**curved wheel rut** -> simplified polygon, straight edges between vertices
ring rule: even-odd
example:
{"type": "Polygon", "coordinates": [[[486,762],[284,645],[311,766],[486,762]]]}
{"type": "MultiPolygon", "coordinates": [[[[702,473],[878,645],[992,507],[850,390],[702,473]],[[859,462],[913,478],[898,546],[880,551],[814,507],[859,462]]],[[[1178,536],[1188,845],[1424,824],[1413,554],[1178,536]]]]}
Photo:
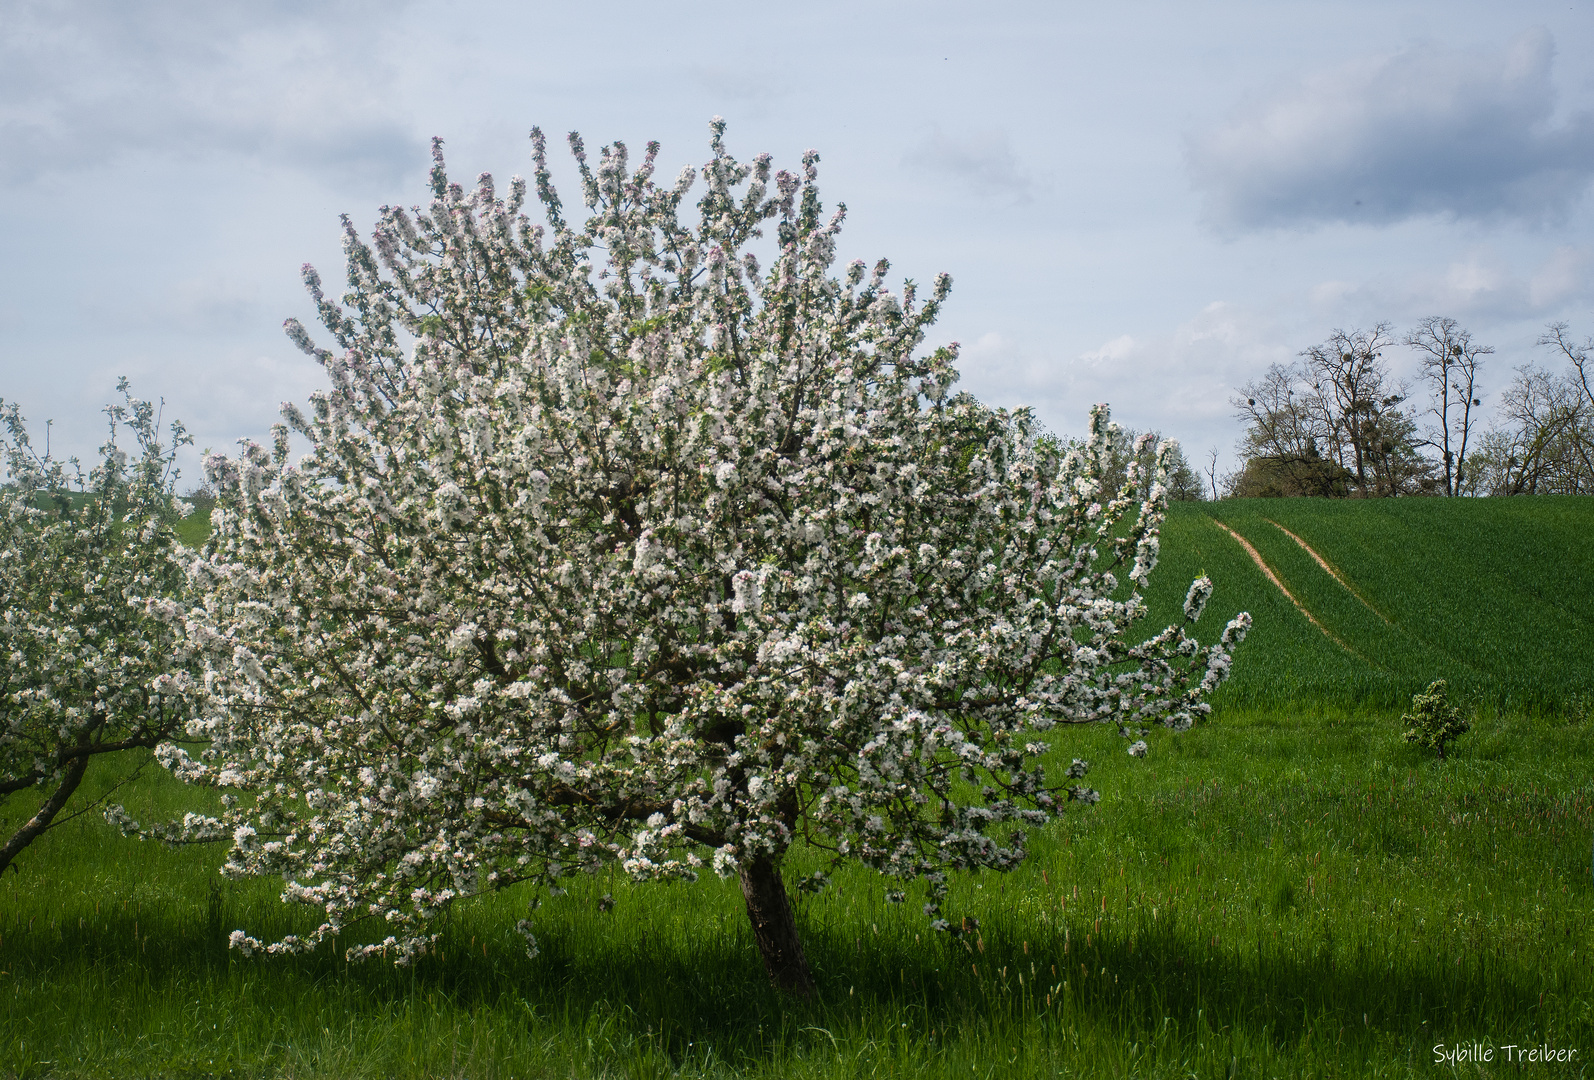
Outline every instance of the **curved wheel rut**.
{"type": "Polygon", "coordinates": [[[1393,622],[1375,607],[1342,577],[1343,576],[1301,537],[1274,520],[1263,518],[1270,524],[1281,531],[1298,545],[1331,577],[1364,606],[1387,625],[1394,626],[1393,622]]]}
{"type": "Polygon", "coordinates": [[[1268,579],[1297,609],[1311,624],[1342,649],[1376,668],[1372,662],[1323,625],[1303,603],[1288,589],[1254,546],[1239,533],[1214,517],[1213,523],[1230,535],[1246,551],[1268,579]]]}

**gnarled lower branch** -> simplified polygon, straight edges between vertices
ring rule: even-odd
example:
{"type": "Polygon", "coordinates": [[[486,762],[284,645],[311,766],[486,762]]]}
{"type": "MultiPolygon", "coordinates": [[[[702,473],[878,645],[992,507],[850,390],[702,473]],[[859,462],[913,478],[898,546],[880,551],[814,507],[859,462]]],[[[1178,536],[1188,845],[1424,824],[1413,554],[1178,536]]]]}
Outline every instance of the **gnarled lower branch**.
{"type": "Polygon", "coordinates": [[[70,759],[55,790],[34,815],[15,832],[0,851],[0,875],[4,872],[16,856],[47,828],[81,783],[91,755],[85,752],[70,759]]]}

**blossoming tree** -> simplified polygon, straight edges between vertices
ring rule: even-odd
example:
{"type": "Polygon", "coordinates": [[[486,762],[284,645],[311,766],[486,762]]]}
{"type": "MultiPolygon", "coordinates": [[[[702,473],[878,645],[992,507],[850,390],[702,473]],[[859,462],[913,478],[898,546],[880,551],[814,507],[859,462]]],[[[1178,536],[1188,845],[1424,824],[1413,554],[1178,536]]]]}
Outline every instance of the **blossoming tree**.
{"type": "Polygon", "coordinates": [[[188,437],[174,424],[169,445],[159,443],[159,418],[150,403],[127,397],[126,405],[109,408],[110,434],[98,465],[85,476],[75,466],[36,455],[17,406],[0,402],[0,447],[8,480],[0,492],[0,800],[37,799],[33,812],[0,843],[0,874],[40,835],[64,819],[59,816],[78,791],[93,759],[167,742],[196,717],[197,687],[187,667],[188,656],[169,617],[187,585],[173,525],[180,515],[174,495],[173,453],[188,437]],[[118,432],[125,427],[139,448],[135,458],[117,445],[118,432]]]}
{"type": "MultiPolygon", "coordinates": [[[[285,899],[321,906],[326,920],[313,934],[263,947],[303,950],[373,913],[392,929],[378,949],[407,961],[430,942],[430,922],[457,897],[618,863],[635,879],[692,878],[702,866],[739,878],[759,952],[774,983],[804,993],[811,982],[781,869],[796,842],[904,880],[927,879],[932,916],[949,869],[1015,867],[1025,856],[1025,833],[1089,792],[1079,760],[1056,776],[1042,764],[1053,725],[1114,720],[1186,726],[1201,715],[1249,621],[1243,615],[1205,648],[1178,626],[1132,641],[1166,503],[1161,477],[1132,474],[1119,492],[1101,491],[1110,420],[1096,409],[1088,443],[1068,448],[1035,436],[1030,420],[953,394],[955,348],[918,349],[950,286],[886,288],[887,263],[830,273],[844,210],[822,213],[812,151],[799,175],[731,157],[716,121],[695,225],[682,221],[694,171],[657,183],[654,144],[634,169],[623,144],[605,148],[595,166],[572,135],[588,219],[574,226],[551,184],[541,133],[532,133],[543,225],[522,214],[522,180],[501,200],[484,174],[471,192],[447,180],[439,145],[427,208],[383,208],[369,244],[344,221],[349,286],[339,305],[304,271],[336,350],[318,348],[295,321],[288,333],[323,363],[332,384],[303,410],[287,405],[274,442],[207,465],[222,498],[187,632],[212,656],[210,714],[191,731],[214,741],[202,757],[166,753],[179,774],[242,790],[229,815],[191,828],[233,831],[228,872],[285,876],[285,899]],[[310,449],[293,462],[290,428],[310,449]]],[[[1212,586],[1194,583],[1185,611],[1193,622],[1212,586]]]]}

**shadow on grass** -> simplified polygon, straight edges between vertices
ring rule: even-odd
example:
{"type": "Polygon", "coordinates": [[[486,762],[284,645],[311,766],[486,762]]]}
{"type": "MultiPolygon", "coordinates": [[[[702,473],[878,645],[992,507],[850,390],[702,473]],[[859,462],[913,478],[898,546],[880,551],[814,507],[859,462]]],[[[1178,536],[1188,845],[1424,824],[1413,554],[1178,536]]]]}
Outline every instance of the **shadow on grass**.
{"type": "Polygon", "coordinates": [[[1418,1034],[1438,1031],[1522,1033],[1542,1027],[1544,982],[1577,985],[1567,960],[1531,971],[1502,951],[1456,956],[1425,955],[1370,934],[1359,942],[1326,942],[1312,955],[1294,955],[1261,939],[1232,944],[1207,938],[1194,923],[1164,917],[1129,929],[1097,934],[1088,920],[1029,938],[923,933],[919,943],[893,931],[874,938],[809,927],[808,949],[820,988],[812,1001],[790,999],[770,990],[744,927],[707,927],[699,937],[656,939],[604,917],[549,930],[540,956],[529,958],[510,939],[473,934],[469,918],[448,926],[433,953],[405,970],[378,962],[350,966],[331,950],[307,956],[244,958],[226,947],[227,910],[217,902],[202,919],[116,912],[80,925],[30,927],[0,922],[0,962],[18,984],[68,985],[92,972],[98,995],[236,996],[240,1005],[344,1016],[349,1023],[424,1007],[466,1014],[494,1012],[526,1026],[578,1027],[596,1016],[626,1039],[645,1039],[672,1060],[685,1060],[707,1043],[749,1058],[779,1051],[806,1032],[842,1028],[873,1031],[905,1025],[953,1038],[973,1032],[1075,1024],[1133,1041],[1171,1022],[1180,1030],[1246,1028],[1284,1045],[1326,1030],[1418,1034]]]}

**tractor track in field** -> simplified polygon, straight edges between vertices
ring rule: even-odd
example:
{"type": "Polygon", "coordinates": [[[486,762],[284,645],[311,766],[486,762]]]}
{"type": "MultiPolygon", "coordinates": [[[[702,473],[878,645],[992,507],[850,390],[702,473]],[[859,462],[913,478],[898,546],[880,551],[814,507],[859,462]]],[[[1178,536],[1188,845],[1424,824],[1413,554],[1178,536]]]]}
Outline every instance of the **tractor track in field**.
{"type": "Polygon", "coordinates": [[[1309,622],[1328,638],[1345,651],[1374,667],[1378,666],[1349,645],[1320,622],[1314,615],[1286,586],[1254,546],[1239,533],[1222,522],[1213,517],[1212,522],[1231,536],[1249,555],[1266,577],[1297,609],[1309,622]]]}
{"type": "Polygon", "coordinates": [[[1281,531],[1303,549],[1322,569],[1365,607],[1387,625],[1394,626],[1393,622],[1375,607],[1362,595],[1322,556],[1316,551],[1301,537],[1274,520],[1263,518],[1270,524],[1281,531]]]}

